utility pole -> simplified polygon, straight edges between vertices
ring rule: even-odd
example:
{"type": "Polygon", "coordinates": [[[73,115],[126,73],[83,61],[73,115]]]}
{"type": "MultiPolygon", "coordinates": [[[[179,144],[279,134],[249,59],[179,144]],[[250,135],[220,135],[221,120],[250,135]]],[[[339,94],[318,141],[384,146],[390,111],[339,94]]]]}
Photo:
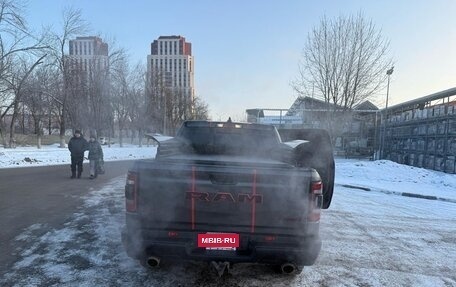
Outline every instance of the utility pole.
{"type": "Polygon", "coordinates": [[[394,70],[394,66],[393,66],[386,72],[387,76],[387,88],[386,105],[385,109],[384,126],[384,130],[382,135],[381,152],[381,158],[379,159],[383,159],[385,156],[385,140],[387,127],[388,113],[388,105],[389,93],[390,77],[394,70]]]}

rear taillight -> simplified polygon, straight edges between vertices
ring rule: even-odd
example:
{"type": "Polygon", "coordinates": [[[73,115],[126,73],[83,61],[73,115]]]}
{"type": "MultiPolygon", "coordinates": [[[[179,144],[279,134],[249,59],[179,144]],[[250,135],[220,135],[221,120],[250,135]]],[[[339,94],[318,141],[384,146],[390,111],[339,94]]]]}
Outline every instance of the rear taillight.
{"type": "Polygon", "coordinates": [[[126,207],[126,211],[129,212],[136,212],[137,208],[137,197],[138,181],[138,177],[137,173],[132,172],[128,172],[125,189],[126,207]]]}
{"type": "Polygon", "coordinates": [[[320,180],[316,182],[312,182],[311,184],[311,188],[309,196],[309,208],[308,221],[317,222],[320,220],[322,203],[323,203],[323,198],[322,194],[323,186],[320,180]]]}

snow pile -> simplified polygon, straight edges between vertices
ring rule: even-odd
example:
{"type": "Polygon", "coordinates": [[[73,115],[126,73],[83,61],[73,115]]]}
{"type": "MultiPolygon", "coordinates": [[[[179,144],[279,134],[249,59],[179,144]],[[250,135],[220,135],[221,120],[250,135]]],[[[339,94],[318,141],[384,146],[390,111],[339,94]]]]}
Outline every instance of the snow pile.
{"type": "Polygon", "coordinates": [[[336,159],[336,184],[341,185],[350,185],[368,188],[374,190],[402,193],[411,193],[450,199],[456,200],[456,175],[399,164],[394,162],[385,160],[373,161],[364,161],[354,160],[336,159]]]}
{"type": "MultiPolygon", "coordinates": [[[[67,164],[71,162],[69,149],[65,148],[59,148],[59,144],[54,144],[56,145],[44,146],[40,149],[33,147],[20,147],[13,149],[0,149],[0,168],[24,167],[33,166],[41,166],[67,164]]],[[[156,151],[156,147],[152,146],[146,147],[148,146],[139,147],[134,145],[124,144],[123,148],[117,144],[109,146],[103,146],[104,158],[105,161],[126,160],[134,159],[151,158],[155,157],[156,151]]],[[[88,156],[87,150],[84,156],[88,156]]]]}

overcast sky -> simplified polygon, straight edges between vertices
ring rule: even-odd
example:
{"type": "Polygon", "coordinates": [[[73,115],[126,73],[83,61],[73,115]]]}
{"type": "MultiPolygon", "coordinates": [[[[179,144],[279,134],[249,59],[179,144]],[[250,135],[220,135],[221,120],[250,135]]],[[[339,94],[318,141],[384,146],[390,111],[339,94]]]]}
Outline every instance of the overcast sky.
{"type": "MultiPolygon", "coordinates": [[[[28,23],[37,29],[42,25],[53,25],[55,29],[61,26],[62,10],[66,5],[81,9],[84,18],[90,23],[93,35],[115,38],[119,46],[126,48],[130,54],[132,65],[140,61],[145,64],[150,50],[150,43],[162,35],[182,35],[192,44],[192,51],[195,58],[195,82],[196,94],[205,100],[209,105],[213,119],[223,119],[230,116],[241,120],[246,108],[289,108],[297,96],[289,84],[297,76],[299,59],[308,33],[319,21],[323,15],[330,17],[353,14],[362,11],[367,18],[371,19],[390,41],[391,54],[396,64],[390,87],[390,105],[426,95],[456,86],[456,0],[372,1],[300,1],[238,0],[216,1],[209,0],[179,1],[125,0],[121,1],[67,0],[31,0],[28,5],[27,14],[28,23]]],[[[378,104],[384,105],[386,90],[376,96],[378,104]]]]}

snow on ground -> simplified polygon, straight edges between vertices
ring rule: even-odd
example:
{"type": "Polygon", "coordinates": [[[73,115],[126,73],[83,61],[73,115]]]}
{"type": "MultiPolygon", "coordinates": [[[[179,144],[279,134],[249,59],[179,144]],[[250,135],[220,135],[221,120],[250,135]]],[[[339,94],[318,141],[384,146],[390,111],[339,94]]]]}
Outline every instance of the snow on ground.
{"type": "MultiPolygon", "coordinates": [[[[321,232],[323,240],[323,249],[316,265],[306,268],[302,274],[294,278],[275,274],[267,267],[247,264],[238,265],[231,271],[232,277],[218,279],[205,264],[186,264],[166,267],[154,272],[147,272],[134,261],[127,257],[120,242],[120,230],[124,223],[123,208],[123,191],[124,177],[117,178],[100,190],[93,190],[85,199],[85,203],[61,229],[52,229],[43,235],[36,231],[48,228],[44,225],[32,225],[17,237],[16,241],[26,245],[26,249],[16,250],[23,257],[4,278],[0,280],[1,285],[28,286],[50,285],[85,286],[142,286],[198,285],[241,286],[316,286],[320,285],[335,286],[455,286],[456,282],[453,272],[456,268],[455,234],[456,226],[456,204],[415,198],[400,197],[375,191],[394,193],[408,192],[445,198],[456,199],[456,175],[402,165],[388,161],[367,161],[336,159],[336,190],[331,208],[323,213],[321,232]],[[350,185],[369,188],[373,191],[364,191],[347,188],[341,185],[350,185]]],[[[69,150],[53,145],[37,149],[33,147],[0,150],[0,168],[64,164],[70,164],[69,150]]],[[[121,148],[116,144],[111,147],[103,147],[106,161],[155,157],[156,148],[127,145],[121,148]]]]}
{"type": "MultiPolygon", "coordinates": [[[[33,166],[41,166],[67,164],[71,164],[70,151],[66,148],[59,148],[59,144],[54,144],[56,145],[44,146],[40,149],[33,147],[19,147],[12,149],[0,149],[0,168],[26,167],[33,166]]],[[[121,147],[117,144],[109,146],[102,146],[104,155],[104,161],[127,160],[145,158],[151,158],[155,157],[156,151],[156,147],[152,146],[147,146],[139,147],[134,145],[126,144],[121,147]]],[[[88,156],[87,150],[84,156],[88,156]]]]}
{"type": "Polygon", "coordinates": [[[370,161],[349,160],[343,159],[336,159],[336,184],[343,185],[351,185],[369,188],[375,191],[394,192],[402,193],[403,192],[434,196],[447,199],[456,200],[456,175],[420,168],[399,164],[388,160],[370,161]]]}
{"type": "Polygon", "coordinates": [[[456,204],[452,203],[382,194],[338,187],[335,192],[334,202],[328,211],[323,215],[321,232],[324,242],[322,252],[317,265],[336,266],[339,271],[332,274],[328,272],[327,282],[329,286],[347,283],[359,286],[456,286],[456,277],[453,271],[456,267],[456,251],[454,247],[456,243],[456,204]],[[355,282],[336,275],[351,270],[349,277],[356,278],[355,282]]]}
{"type": "Polygon", "coordinates": [[[267,266],[244,264],[235,265],[228,277],[219,278],[203,263],[186,263],[164,266],[160,270],[146,271],[135,261],[127,257],[120,241],[120,231],[124,223],[123,176],[113,180],[100,190],[93,190],[84,199],[84,205],[59,229],[51,229],[44,233],[37,231],[48,227],[44,225],[32,225],[16,238],[19,246],[26,246],[14,250],[22,257],[0,281],[0,286],[433,286],[456,286],[456,248],[456,203],[406,197],[342,187],[341,183],[358,184],[360,180],[363,185],[382,188],[396,188],[395,183],[401,183],[407,180],[409,189],[418,189],[422,186],[427,186],[431,194],[437,194],[445,184],[454,185],[452,177],[448,175],[441,184],[441,177],[447,175],[394,164],[389,162],[364,162],[343,160],[337,162],[337,183],[332,204],[329,210],[323,211],[321,224],[322,250],[315,265],[307,268],[297,277],[276,274],[267,266]],[[415,182],[410,178],[418,174],[426,175],[415,182]]]}

